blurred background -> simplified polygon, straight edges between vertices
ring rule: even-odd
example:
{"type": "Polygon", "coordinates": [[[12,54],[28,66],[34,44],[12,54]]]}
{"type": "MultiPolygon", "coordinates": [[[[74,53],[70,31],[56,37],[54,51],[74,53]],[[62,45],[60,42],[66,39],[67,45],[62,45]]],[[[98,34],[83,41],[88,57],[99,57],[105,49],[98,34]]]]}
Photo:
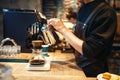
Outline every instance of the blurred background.
{"type": "MultiPolygon", "coordinates": [[[[64,23],[68,26],[70,26],[72,25],[67,23],[69,23],[66,18],[67,9],[70,7],[72,7],[75,12],[77,12],[77,5],[76,7],[77,0],[0,0],[0,42],[5,36],[3,35],[9,34],[9,31],[12,32],[12,30],[15,30],[15,33],[12,34],[24,35],[22,36],[21,37],[21,38],[25,37],[27,35],[25,31],[25,29],[26,31],[29,25],[28,24],[34,24],[35,20],[36,22],[38,18],[37,19],[35,15],[34,17],[34,11],[37,11],[42,13],[46,18],[47,19],[54,18],[52,17],[56,18],[60,18],[63,19],[64,23]],[[6,21],[4,21],[5,19],[3,18],[7,18],[9,17],[5,17],[3,13],[3,9],[7,9],[13,12],[17,12],[16,11],[23,13],[25,12],[26,13],[31,13],[32,11],[33,15],[29,15],[29,16],[27,14],[26,14],[21,17],[27,18],[27,16],[29,17],[32,16],[32,18],[24,19],[22,22],[22,24],[24,25],[16,24],[19,22],[19,18],[21,21],[21,18],[18,14],[17,18],[13,18],[12,16],[8,15],[6,16],[10,16],[9,21],[11,21],[10,23],[16,23],[14,27],[13,27],[9,25],[6,26],[10,26],[9,27],[5,27],[8,23],[3,23],[6,21]],[[26,27],[23,23],[27,23],[28,21],[28,23],[26,27]]],[[[118,73],[120,74],[120,63],[119,65],[120,61],[120,0],[106,0],[109,5],[110,3],[110,6],[114,8],[117,13],[117,17],[118,23],[116,34],[114,41],[112,53],[112,55],[109,60],[110,64],[110,68],[111,72],[118,73]]],[[[20,38],[20,36],[16,36],[16,38],[20,38]]],[[[23,41],[22,43],[24,44],[23,41]]]]}

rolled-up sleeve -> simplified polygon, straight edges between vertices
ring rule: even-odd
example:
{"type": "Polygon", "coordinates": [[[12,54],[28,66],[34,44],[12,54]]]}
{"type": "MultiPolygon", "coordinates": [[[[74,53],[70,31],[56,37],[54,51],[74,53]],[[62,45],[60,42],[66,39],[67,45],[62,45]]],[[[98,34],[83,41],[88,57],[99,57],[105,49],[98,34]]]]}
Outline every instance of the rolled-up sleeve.
{"type": "Polygon", "coordinates": [[[113,41],[115,32],[116,30],[116,24],[117,26],[116,19],[117,21],[115,14],[108,11],[108,13],[106,13],[102,15],[101,15],[97,18],[95,20],[91,25],[90,23],[90,30],[88,25],[88,29],[86,30],[87,34],[87,36],[83,44],[83,47],[82,48],[84,56],[91,58],[89,57],[95,57],[100,55],[104,53],[106,54],[103,55],[106,55],[110,53],[106,53],[105,52],[110,51],[113,41]]]}

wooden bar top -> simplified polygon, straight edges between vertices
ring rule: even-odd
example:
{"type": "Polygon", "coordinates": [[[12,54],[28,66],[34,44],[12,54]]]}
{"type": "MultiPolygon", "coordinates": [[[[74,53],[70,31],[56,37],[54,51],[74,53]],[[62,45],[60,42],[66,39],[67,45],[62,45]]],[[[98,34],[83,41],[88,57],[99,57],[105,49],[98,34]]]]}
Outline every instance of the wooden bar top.
{"type": "MultiPolygon", "coordinates": [[[[78,67],[75,63],[75,59],[73,53],[62,53],[58,50],[59,51],[52,52],[48,52],[49,56],[50,57],[46,57],[47,60],[51,60],[51,63],[50,70],[42,71],[43,70],[35,71],[30,71],[26,70],[26,65],[27,67],[28,63],[24,63],[12,62],[0,62],[0,63],[5,64],[7,64],[11,66],[12,68],[12,72],[13,80],[97,80],[94,78],[87,78],[81,68],[78,67]]],[[[25,53],[20,53],[23,54],[27,54],[25,53]]]]}

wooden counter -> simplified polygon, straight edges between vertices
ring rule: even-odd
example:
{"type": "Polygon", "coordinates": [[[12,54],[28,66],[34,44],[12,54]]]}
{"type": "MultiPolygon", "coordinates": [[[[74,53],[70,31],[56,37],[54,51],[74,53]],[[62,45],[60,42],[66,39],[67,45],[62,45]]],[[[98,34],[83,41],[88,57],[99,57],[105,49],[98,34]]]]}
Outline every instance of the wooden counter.
{"type": "MultiPolygon", "coordinates": [[[[28,63],[20,63],[14,62],[16,63],[10,62],[0,62],[0,63],[7,64],[11,66],[13,70],[12,69],[12,74],[15,80],[97,80],[95,78],[93,79],[88,78],[88,79],[86,77],[84,73],[80,68],[76,66],[73,53],[62,53],[59,51],[55,51],[57,52],[51,52],[47,53],[51,56],[47,57],[46,58],[46,59],[51,60],[51,66],[50,70],[46,71],[30,71],[26,70],[26,67],[28,63]]],[[[21,54],[23,54],[22,52],[21,54]]]]}

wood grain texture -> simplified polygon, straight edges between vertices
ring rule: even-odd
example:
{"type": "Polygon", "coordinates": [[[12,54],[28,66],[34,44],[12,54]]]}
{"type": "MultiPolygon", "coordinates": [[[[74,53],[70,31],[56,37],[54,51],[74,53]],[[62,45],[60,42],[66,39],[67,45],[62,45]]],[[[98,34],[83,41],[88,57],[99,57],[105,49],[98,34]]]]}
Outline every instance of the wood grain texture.
{"type": "MultiPolygon", "coordinates": [[[[51,56],[47,57],[46,58],[46,59],[51,60],[51,67],[49,71],[28,71],[27,72],[26,67],[28,63],[14,63],[6,62],[8,63],[4,62],[0,62],[1,63],[10,65],[12,68],[12,74],[15,80],[52,80],[50,79],[55,80],[87,80],[87,79],[84,73],[75,63],[74,57],[73,53],[62,53],[59,51],[55,51],[57,52],[51,52],[47,53],[51,56]]],[[[20,54],[24,54],[26,53],[22,53],[20,54]]]]}

